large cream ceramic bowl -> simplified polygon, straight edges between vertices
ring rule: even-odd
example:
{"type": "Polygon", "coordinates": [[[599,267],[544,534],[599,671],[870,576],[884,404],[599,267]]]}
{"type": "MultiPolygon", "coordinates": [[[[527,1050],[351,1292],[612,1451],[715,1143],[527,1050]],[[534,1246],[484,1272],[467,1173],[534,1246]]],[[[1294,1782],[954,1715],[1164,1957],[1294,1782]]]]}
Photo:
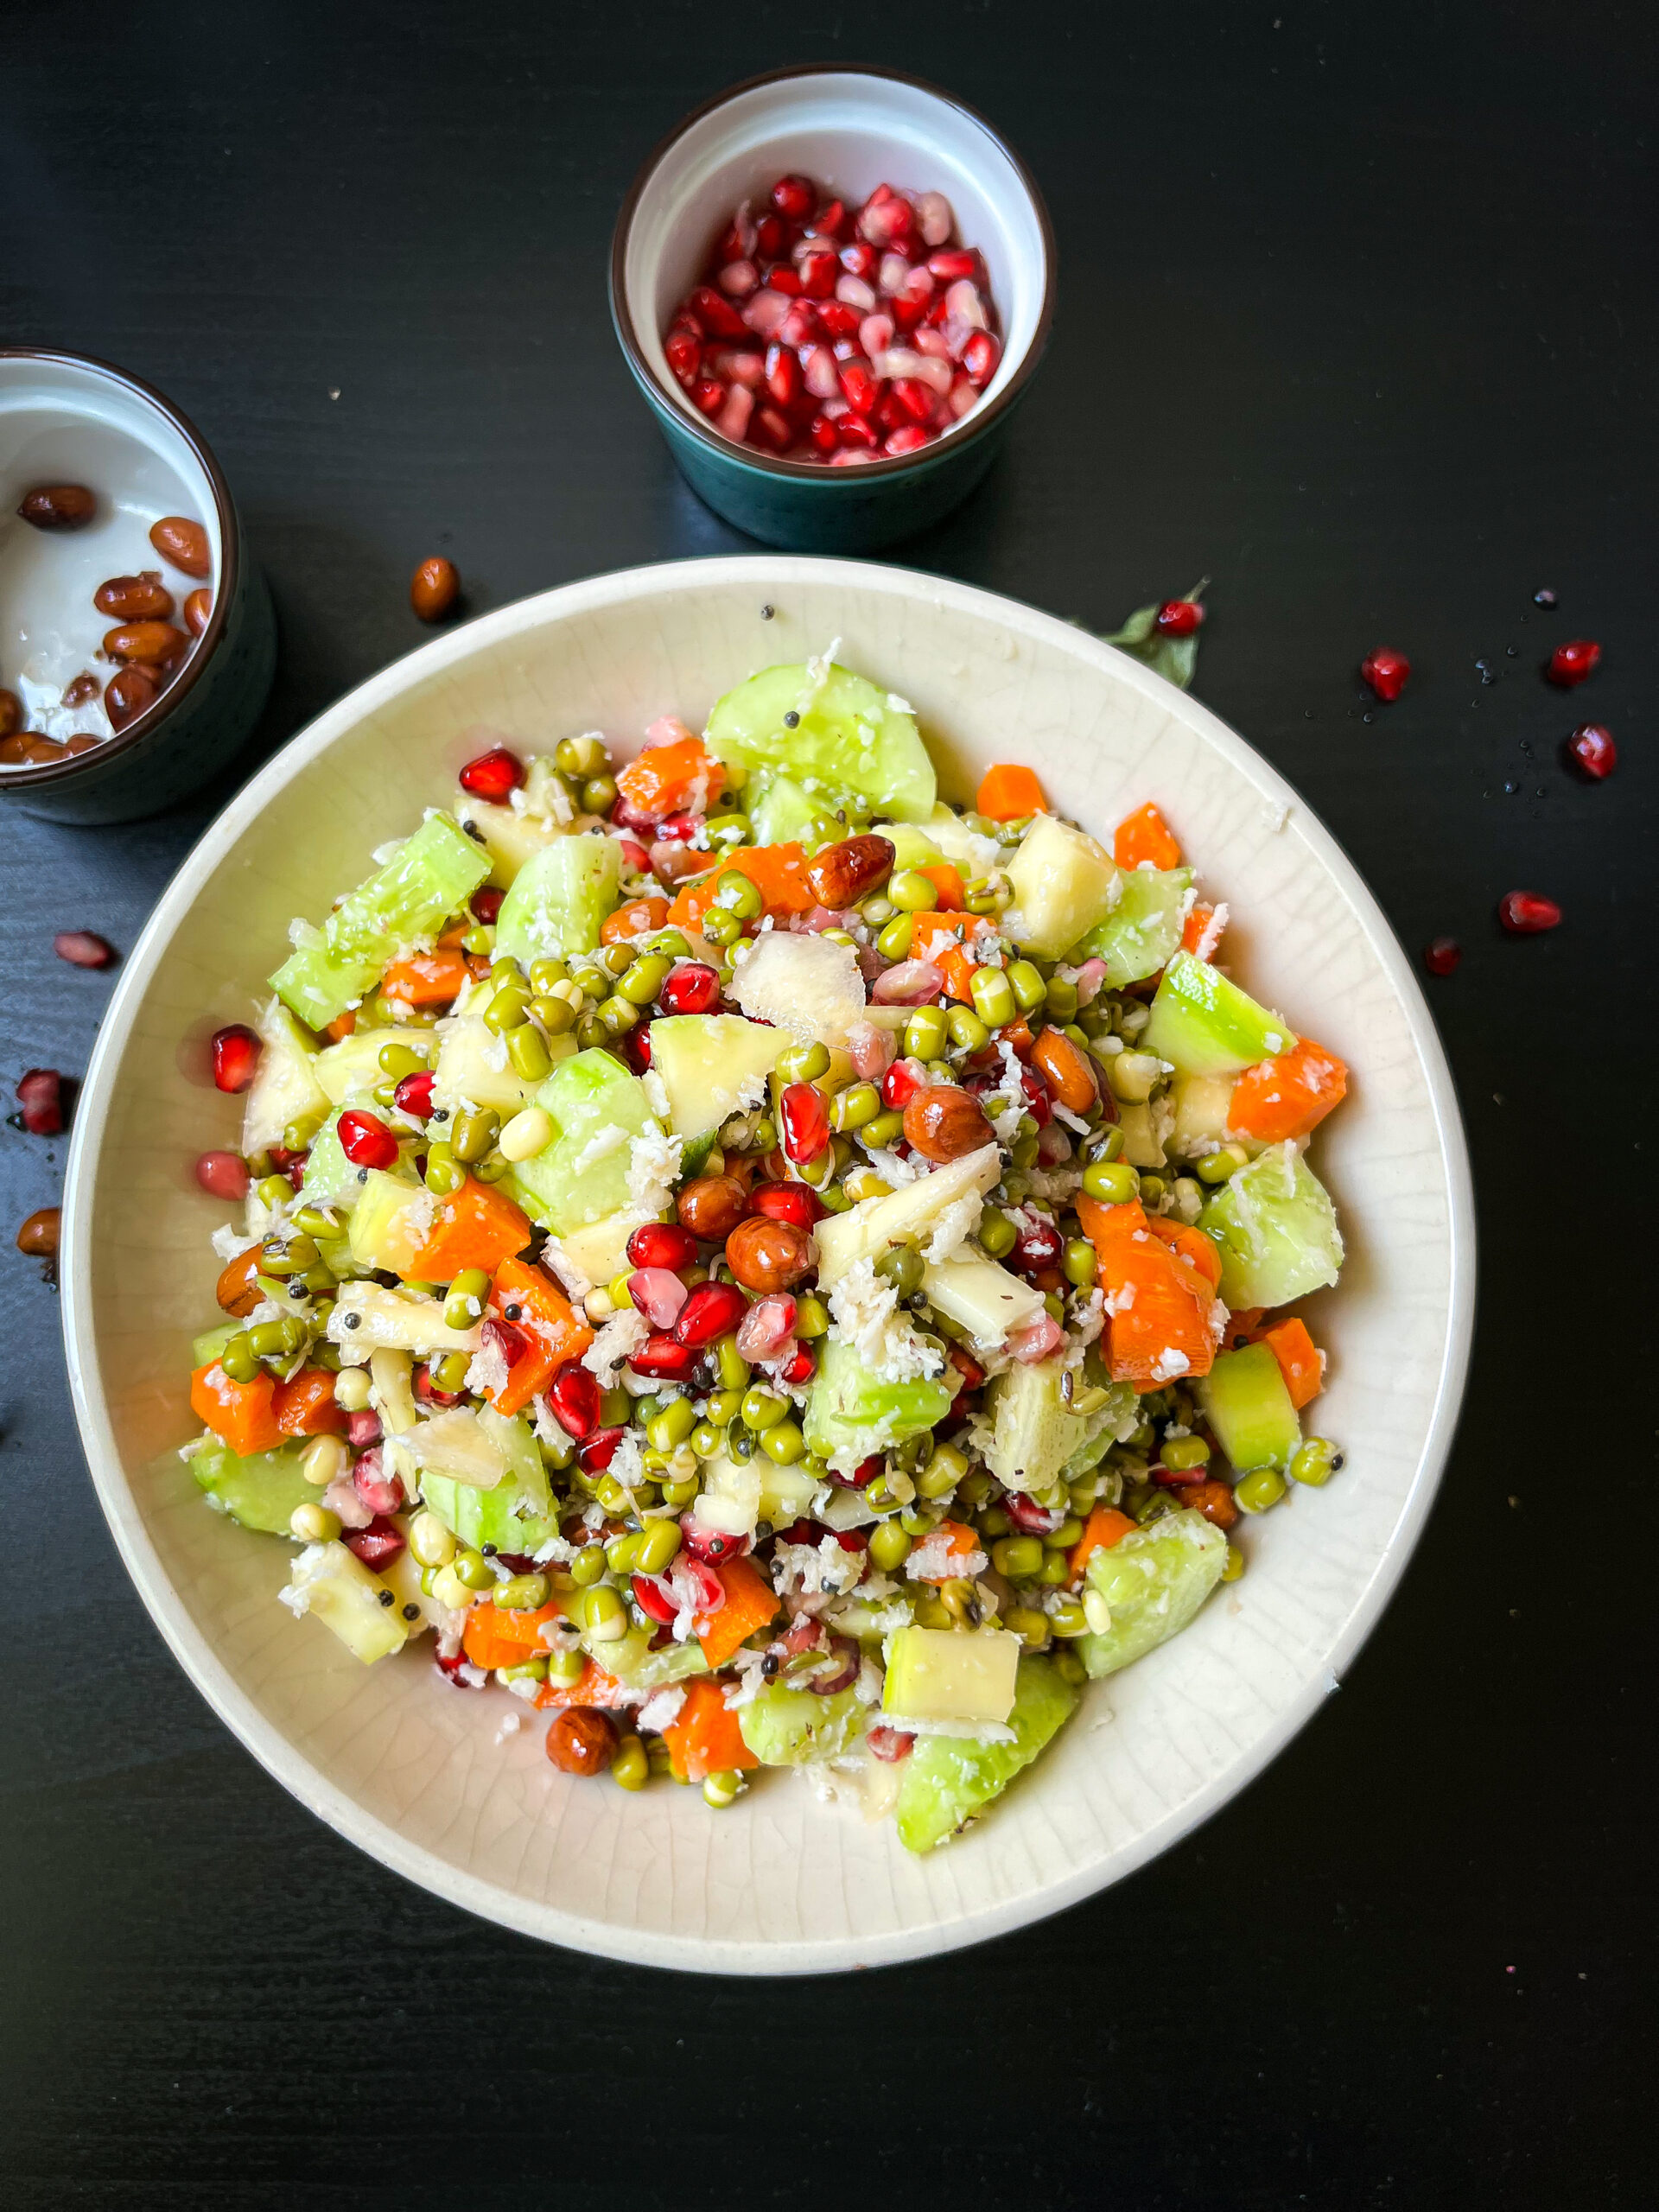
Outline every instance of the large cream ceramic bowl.
{"type": "Polygon", "coordinates": [[[100,1499],[140,1592],[176,1656],[242,1742],[306,1805],[384,1863],[471,1910],[544,1939],[626,1960],[702,1971],[794,1974],[917,1958],[1017,1927],[1104,1888],[1192,1827],[1255,1776],[1333,1688],[1386,1600],[1423,1522],[1453,1428],[1471,1327],[1473,1248],[1466,1160],[1448,1074],[1408,964],[1352,865],[1274,771],[1199,705],[1088,635],[1027,607],[919,573],[817,559],[743,557],[642,569],[555,590],[450,632],[362,686],[286,747],[224,813],[178,875],[126,966],[84,1089],[66,1198],[65,1314],[76,1409],[100,1499]],[[913,702],[949,794],[969,800],[985,763],[1029,760],[1058,805],[1103,834],[1134,804],[1159,801],[1232,916],[1227,954],[1249,986],[1349,1062],[1354,1087],[1314,1154],[1339,1204],[1350,1251],[1341,1287],[1310,1315],[1332,1364],[1317,1425],[1347,1446],[1345,1471],[1243,1529],[1249,1568],[1178,1640],[1086,1695],[1058,1742],[973,1831],[924,1861],[785,1774],[768,1775],[726,1813],[665,1783],[637,1795],[554,1772],[534,1722],[497,1740],[515,1701],[448,1688],[418,1650],[365,1670],[315,1621],[296,1622],[277,1601],[288,1549],[207,1511],[175,1451],[194,1427],[186,1402],[188,1340],[215,1315],[210,1231],[226,1212],[194,1186],[193,1156],[236,1140],[238,1108],[207,1084],[204,1040],[215,1025],[247,1016],[296,915],[317,917],[428,804],[446,801],[462,760],[498,737],[528,752],[597,728],[626,751],[666,711],[698,725],[718,695],[756,668],[816,653],[837,639],[839,657],[913,702]]]}

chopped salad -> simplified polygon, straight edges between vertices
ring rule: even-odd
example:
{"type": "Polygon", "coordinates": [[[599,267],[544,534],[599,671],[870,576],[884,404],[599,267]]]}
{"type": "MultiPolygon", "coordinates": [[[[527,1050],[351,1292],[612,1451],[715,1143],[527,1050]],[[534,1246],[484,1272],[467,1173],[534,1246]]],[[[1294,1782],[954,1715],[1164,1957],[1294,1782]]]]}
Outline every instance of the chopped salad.
{"type": "Polygon", "coordinates": [[[297,922],[262,1010],[213,1040],[219,1086],[246,1094],[239,1154],[204,1154],[200,1178],[246,1210],[215,1233],[222,1321],[194,1343],[190,1403],[204,1428],[185,1456],[210,1505],[293,1543],[281,1600],[368,1664],[424,1648],[447,1685],[499,1694],[506,1732],[537,1718],[554,1766],[637,1789],[661,1777],[724,1807],[775,1766],[894,1818],[902,1844],[922,1853],[958,1834],[1055,1738],[1083,1690],[1176,1634],[1243,1564],[1238,1528],[1341,1461],[1303,1422],[1325,1363],[1295,1302],[1338,1279],[1343,1241],[1306,1144],[1347,1087],[1343,1062],[1249,995],[1219,962],[1225,929],[1158,805],[1135,805],[1107,846],[1053,810],[1029,766],[993,766],[966,811],[944,804],[912,709],[829,655],[756,674],[719,700],[702,735],[667,717],[622,767],[596,734],[565,738],[546,759],[496,747],[323,918],[297,922]]]}

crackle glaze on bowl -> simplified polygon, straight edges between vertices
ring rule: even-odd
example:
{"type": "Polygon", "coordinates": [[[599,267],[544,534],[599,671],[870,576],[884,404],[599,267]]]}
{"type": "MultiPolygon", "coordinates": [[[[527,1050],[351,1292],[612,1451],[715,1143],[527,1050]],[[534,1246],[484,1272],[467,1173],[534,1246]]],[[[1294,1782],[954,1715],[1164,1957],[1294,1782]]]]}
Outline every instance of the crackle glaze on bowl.
{"type": "Polygon", "coordinates": [[[180,872],[126,965],[84,1086],[65,1205],[65,1321],[76,1408],[99,1495],[138,1589],[177,1657],[244,1744],[303,1802],[384,1863],[469,1910],[542,1938],[625,1960],[703,1971],[796,1974],[918,1958],[1018,1927],[1116,1881],[1216,1809],[1262,1768],[1333,1688],[1385,1603],[1426,1516],[1457,1415],[1472,1317],[1473,1234],[1466,1160],[1448,1073],[1411,971],[1356,870],[1275,772],[1195,702],[1077,629],[1009,601],[918,573],[816,559],[747,557],[640,569],[554,590],[451,632],[360,687],[286,747],[226,810],[180,872]],[[238,1106],[210,1088],[204,1046],[215,1025],[245,1016],[297,913],[316,917],[428,804],[442,803],[486,729],[529,751],[597,727],[631,750],[648,721],[671,710],[697,724],[718,695],[756,667],[816,653],[838,637],[840,657],[913,702],[950,796],[967,800],[985,763],[1011,757],[1034,764],[1057,804],[1099,833],[1148,797],[1164,806],[1211,893],[1231,904],[1227,951],[1249,986],[1350,1062],[1353,1091],[1315,1147],[1349,1238],[1344,1283],[1307,1309],[1332,1365],[1317,1425],[1348,1448],[1345,1471],[1243,1528],[1250,1566],[1178,1640],[1086,1694],[1077,1719],[976,1828],[925,1861],[786,1775],[768,1776],[725,1814],[667,1784],[634,1795],[552,1771],[535,1719],[497,1743],[514,1700],[450,1690],[418,1655],[363,1669],[318,1623],[296,1623],[276,1601],[287,1548],[207,1511],[175,1450],[188,1435],[188,1341],[214,1313],[210,1230],[224,1215],[191,1176],[199,1150],[236,1141],[238,1106]]]}

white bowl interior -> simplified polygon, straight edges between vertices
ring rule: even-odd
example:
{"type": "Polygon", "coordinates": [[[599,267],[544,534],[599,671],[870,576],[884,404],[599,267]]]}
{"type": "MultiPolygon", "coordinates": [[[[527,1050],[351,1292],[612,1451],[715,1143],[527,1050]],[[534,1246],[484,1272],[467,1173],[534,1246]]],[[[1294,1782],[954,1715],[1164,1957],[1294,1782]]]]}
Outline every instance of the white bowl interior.
{"type": "Polygon", "coordinates": [[[982,250],[1001,322],[1004,352],[996,374],[966,425],[1007,385],[1033,341],[1041,314],[1046,274],[1041,226],[1025,181],[996,139],[973,115],[924,88],[879,75],[837,72],[758,85],[702,117],[672,145],[645,184],[629,232],[624,271],[626,298],[641,348],[664,390],[692,421],[704,423],[668,366],[661,339],[674,308],[696,280],[715,240],[741,200],[750,197],[761,212],[770,186],[785,173],[801,172],[856,205],[883,181],[901,190],[943,190],[955,209],[959,238],[982,250]]]}
{"type": "Polygon", "coordinates": [[[60,739],[79,731],[111,734],[101,700],[73,709],[60,705],[63,687],[83,671],[105,683],[115,667],[99,658],[101,639],[113,622],[93,606],[93,592],[109,577],[157,568],[179,602],[194,583],[168,566],[148,541],[150,526],[166,514],[182,514],[204,524],[213,555],[212,588],[222,564],[217,505],[207,472],[173,420],[148,397],[89,364],[0,357],[0,683],[19,693],[34,727],[60,739]],[[41,532],[15,512],[24,493],[35,486],[66,482],[83,484],[98,496],[99,512],[86,527],[67,532],[41,532]]]}
{"type": "Polygon", "coordinates": [[[523,602],[439,639],[353,694],[278,755],[223,816],[180,874],[126,967],[83,1093],[66,1203],[66,1322],[77,1407],[100,1496],[143,1597],[183,1664],[250,1748],[302,1800],[387,1863],[470,1908],[550,1939],[639,1961],[721,1971],[809,1971],[918,1955],[1020,1924],[1116,1879],[1222,1802],[1266,1762],[1335,1684],[1402,1567],[1448,1445],[1468,1341],[1472,1249],[1466,1166],[1446,1070],[1412,976],[1357,873],[1271,769],[1191,699],[1072,626],[960,585],[896,569],[799,558],[692,562],[597,579],[523,602]],[[530,749],[598,727],[626,749],[665,710],[697,723],[719,694],[756,667],[819,651],[839,637],[841,657],[912,700],[954,796],[969,798],[984,765],[1009,756],[1038,764],[1053,801],[1101,832],[1147,798],[1159,801],[1233,918],[1226,950],[1250,986],[1350,1062],[1354,1089],[1314,1153],[1342,1207],[1351,1256],[1343,1284],[1309,1315],[1332,1362],[1316,1427],[1346,1444],[1347,1470],[1243,1529],[1249,1570],[1173,1643],[1087,1695],[1082,1714],[977,1829],[927,1860],[779,1774],[716,1818],[694,1792],[661,1786],[636,1796],[554,1773],[535,1725],[494,1740],[513,1703],[450,1690],[417,1656],[363,1670],[317,1622],[295,1622],[276,1601],[287,1549],[207,1511],[175,1452],[195,1427],[187,1408],[188,1343],[215,1314],[209,1231],[225,1213],[194,1185],[194,1154],[235,1141],[238,1109],[208,1084],[204,1042],[214,1025],[247,1014],[296,914],[317,917],[423,804],[447,800],[460,762],[494,736],[530,749]]]}

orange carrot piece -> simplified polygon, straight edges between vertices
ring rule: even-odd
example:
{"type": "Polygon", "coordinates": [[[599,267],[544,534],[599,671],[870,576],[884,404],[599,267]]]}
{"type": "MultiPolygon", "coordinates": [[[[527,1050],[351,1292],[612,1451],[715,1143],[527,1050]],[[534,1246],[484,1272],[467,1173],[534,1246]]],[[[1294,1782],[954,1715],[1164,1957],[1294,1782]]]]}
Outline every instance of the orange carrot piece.
{"type": "Polygon", "coordinates": [[[1219,1288],[1222,1268],[1219,1250],[1214,1240],[1199,1229],[1154,1216],[1146,1217],[1146,1227],[1192,1263],[1213,1291],[1219,1288]]]}
{"type": "Polygon", "coordinates": [[[1134,868],[1147,861],[1158,870],[1172,869],[1181,864],[1182,849],[1156,804],[1149,802],[1121,821],[1114,836],[1114,857],[1119,868],[1134,868]]]}
{"type": "Polygon", "coordinates": [[[1250,1308],[1232,1310],[1224,1329],[1220,1349],[1227,1351],[1235,1350],[1243,1344],[1254,1341],[1256,1330],[1267,1309],[1250,1308]]]}
{"type": "Polygon", "coordinates": [[[648,747],[620,771],[617,778],[619,791],[632,808],[656,819],[683,812],[703,813],[722,786],[724,771],[720,761],[705,749],[697,738],[688,733],[671,742],[648,747]]]}
{"type": "Polygon", "coordinates": [[[938,912],[955,913],[964,912],[964,889],[960,872],[953,863],[946,861],[919,868],[913,872],[920,874],[934,886],[938,899],[938,912]]]}
{"type": "Polygon", "coordinates": [[[607,945],[664,926],[669,912],[669,900],[656,894],[631,900],[615,909],[601,925],[601,944],[607,945]]]}
{"type": "Polygon", "coordinates": [[[1090,1557],[1097,1550],[1111,1548],[1136,1528],[1134,1521],[1114,1508],[1098,1504],[1091,1510],[1080,1538],[1069,1554],[1069,1576],[1073,1582],[1080,1579],[1090,1557]]]}
{"type": "Polygon", "coordinates": [[[414,955],[389,967],[383,976],[380,988],[384,996],[412,1007],[451,1002],[469,981],[469,971],[464,954],[457,949],[441,950],[414,955]]]}
{"type": "Polygon", "coordinates": [[[1257,1340],[1268,1344],[1280,1365],[1293,1405],[1300,1410],[1321,1392],[1323,1386],[1323,1360],[1301,1319],[1291,1315],[1258,1331],[1257,1340]]]}
{"type": "Polygon", "coordinates": [[[285,1440],[273,1410],[276,1385],[272,1377],[263,1371],[247,1384],[237,1384],[215,1361],[192,1372],[190,1396],[191,1409],[238,1458],[273,1450],[285,1440]]]}
{"type": "Polygon", "coordinates": [[[1232,1131],[1262,1143],[1277,1143],[1306,1136],[1342,1101],[1347,1090],[1347,1069],[1341,1058],[1305,1037],[1287,1052],[1248,1068],[1237,1078],[1229,1109],[1229,1126],[1232,1131]]]}
{"type": "Polygon", "coordinates": [[[1177,1379],[1207,1374],[1212,1365],[1215,1346],[1210,1322],[1216,1300],[1211,1286],[1194,1262],[1151,1230],[1139,1200],[1109,1205],[1081,1196],[1076,1203],[1085,1235],[1095,1244],[1100,1286],[1110,1297],[1120,1299],[1127,1289],[1134,1295],[1109,1322],[1109,1364],[1113,1380],[1131,1382],[1141,1393],[1160,1389],[1177,1379]]]}
{"type": "Polygon", "coordinates": [[[582,1674],[575,1683],[568,1685],[548,1681],[537,1693],[534,1701],[537,1708],[584,1707],[603,1709],[620,1707],[631,1694],[619,1680],[588,1658],[582,1674]]]}
{"type": "Polygon", "coordinates": [[[976,810],[989,818],[1005,822],[1049,810],[1042,783],[1033,771],[1022,764],[994,764],[985,773],[976,792],[976,810]]]}
{"type": "Polygon", "coordinates": [[[752,1769],[760,1764],[742,1738],[739,1716],[726,1705],[721,1684],[708,1677],[697,1677],[685,1684],[685,1699],[676,1718],[662,1732],[676,1770],[692,1782],[700,1782],[711,1774],[752,1769]]]}
{"type": "Polygon", "coordinates": [[[778,1613],[779,1603],[772,1587],[747,1558],[741,1556],[714,1568],[726,1592],[725,1604],[715,1611],[697,1617],[694,1624],[705,1659],[712,1669],[722,1666],[756,1630],[769,1624],[778,1613]]]}
{"type": "Polygon", "coordinates": [[[807,912],[817,903],[805,882],[804,849],[795,842],[766,847],[738,849],[694,884],[683,885],[668,912],[667,921],[675,926],[696,928],[713,901],[721,876],[734,870],[755,883],[761,892],[766,912],[776,916],[807,912]]]}
{"type": "Polygon", "coordinates": [[[921,1574],[912,1567],[910,1571],[913,1579],[939,1584],[951,1580],[962,1573],[962,1562],[982,1548],[977,1535],[969,1526],[947,1518],[936,1524],[931,1537],[944,1537],[946,1547],[946,1560],[936,1573],[921,1574]]]}
{"type": "Polygon", "coordinates": [[[321,1033],[332,1043],[340,1041],[354,1033],[357,1024],[357,1014],[355,1009],[348,1009],[329,1023],[321,1033]]]}
{"type": "MultiPolygon", "coordinates": [[[[1216,909],[1205,905],[1195,905],[1189,913],[1184,925],[1181,939],[1182,949],[1196,955],[1214,918],[1216,909]]],[[[1205,957],[1213,957],[1216,947],[1213,942],[1205,957]]]]}
{"type": "Polygon", "coordinates": [[[276,1387],[272,1408],[278,1427],[286,1437],[343,1433],[348,1427],[347,1416],[334,1399],[334,1377],[328,1370],[309,1365],[276,1387]]]}
{"type": "Polygon", "coordinates": [[[404,1271],[405,1281],[448,1282],[464,1268],[477,1268],[493,1274],[502,1261],[521,1251],[531,1240],[531,1225],[522,1211],[494,1186],[484,1185],[469,1177],[460,1191],[441,1203],[430,1230],[404,1271]]]}
{"type": "Polygon", "coordinates": [[[463,1649],[467,1658],[474,1664],[490,1671],[521,1665],[531,1657],[544,1656],[547,1649],[537,1634],[543,1623],[561,1617],[563,1608],[555,1602],[532,1611],[509,1611],[486,1601],[469,1607],[463,1629],[463,1649]]]}
{"type": "Polygon", "coordinates": [[[488,1302],[491,1312],[498,1314],[525,1340],[526,1351],[510,1368],[507,1381],[500,1389],[486,1392],[499,1412],[508,1416],[521,1411],[544,1387],[564,1360],[581,1357],[592,1343],[594,1332],[577,1315],[562,1290],[537,1266],[509,1256],[497,1268],[488,1302]]]}

